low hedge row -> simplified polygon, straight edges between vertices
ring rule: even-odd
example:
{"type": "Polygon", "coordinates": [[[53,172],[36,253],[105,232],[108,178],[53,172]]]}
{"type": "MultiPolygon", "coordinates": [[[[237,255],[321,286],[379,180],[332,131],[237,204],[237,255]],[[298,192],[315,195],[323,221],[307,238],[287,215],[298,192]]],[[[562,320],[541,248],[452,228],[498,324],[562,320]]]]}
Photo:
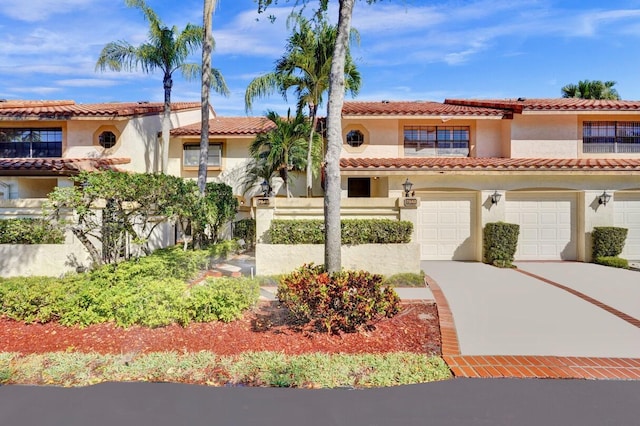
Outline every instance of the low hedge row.
{"type": "MultiPolygon", "coordinates": [[[[347,219],[341,221],[341,237],[343,245],[374,244],[397,244],[410,242],[413,229],[413,224],[409,221],[399,221],[387,219],[347,219]]],[[[273,220],[269,232],[271,244],[324,244],[324,220],[273,220]]]]}
{"type": "Polygon", "coordinates": [[[0,244],[63,244],[65,240],[64,232],[61,229],[42,219],[30,218],[17,218],[13,219],[4,219],[0,220],[0,244]]]}
{"type": "Polygon", "coordinates": [[[187,280],[193,278],[208,263],[210,251],[184,251],[177,249],[164,249],[147,257],[112,265],[108,265],[88,273],[68,275],[62,278],[22,277],[0,280],[0,315],[27,323],[57,321],[64,325],[76,325],[83,326],[105,322],[113,322],[119,326],[126,327],[136,324],[151,327],[164,326],[175,322],[184,325],[190,322],[230,321],[239,317],[243,311],[258,301],[259,285],[256,279],[230,278],[210,279],[199,285],[190,288],[187,280]]]}

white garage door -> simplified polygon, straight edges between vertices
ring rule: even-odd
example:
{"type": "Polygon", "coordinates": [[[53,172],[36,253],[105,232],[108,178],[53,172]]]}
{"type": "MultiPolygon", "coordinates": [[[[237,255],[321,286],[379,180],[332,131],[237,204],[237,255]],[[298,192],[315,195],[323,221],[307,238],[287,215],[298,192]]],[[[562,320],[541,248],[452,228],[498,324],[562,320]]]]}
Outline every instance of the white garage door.
{"type": "Polygon", "coordinates": [[[520,232],[518,240],[518,246],[515,256],[515,260],[576,260],[576,230],[575,226],[576,208],[576,198],[574,194],[532,193],[525,194],[507,193],[506,200],[506,222],[520,224],[520,232]]]}
{"type": "Polygon", "coordinates": [[[421,260],[476,260],[475,221],[475,194],[466,193],[464,194],[430,194],[421,196],[421,202],[418,213],[418,219],[419,223],[417,233],[421,248],[421,260]]]}
{"type": "Polygon", "coordinates": [[[614,222],[615,226],[623,227],[628,229],[628,233],[625,245],[621,257],[631,260],[640,260],[640,194],[634,193],[615,193],[613,206],[614,210],[614,222]]]}

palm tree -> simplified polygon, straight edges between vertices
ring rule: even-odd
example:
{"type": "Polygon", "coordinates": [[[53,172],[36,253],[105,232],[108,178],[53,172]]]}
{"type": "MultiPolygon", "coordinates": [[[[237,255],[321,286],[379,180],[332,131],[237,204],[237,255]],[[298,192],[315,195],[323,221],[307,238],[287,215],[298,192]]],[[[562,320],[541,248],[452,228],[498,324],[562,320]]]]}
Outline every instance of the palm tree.
{"type": "Polygon", "coordinates": [[[217,0],[204,0],[203,17],[203,35],[202,58],[202,74],[201,97],[201,118],[200,147],[198,177],[197,180],[200,194],[204,195],[206,187],[208,161],[209,139],[209,105],[211,74],[211,53],[214,47],[214,42],[212,34],[212,21],[215,8],[217,4],[217,0]]]}
{"type": "Polygon", "coordinates": [[[599,99],[610,100],[621,100],[620,96],[617,91],[617,90],[612,87],[617,83],[614,81],[604,81],[596,80],[592,81],[588,80],[580,80],[577,85],[575,84],[568,84],[561,88],[563,98],[599,99]]]}
{"type": "MultiPolygon", "coordinates": [[[[199,64],[187,63],[188,56],[201,46],[203,41],[203,28],[189,23],[180,33],[175,26],[170,28],[163,24],[153,10],[147,6],[144,0],[124,0],[127,6],[137,8],[142,11],[149,24],[149,41],[136,47],[125,41],[110,42],[102,50],[96,64],[96,69],[102,71],[109,69],[115,71],[129,71],[137,69],[139,65],[143,72],[150,73],[158,69],[163,72],[164,100],[164,107],[162,125],[162,170],[164,174],[167,170],[171,105],[172,75],[177,70],[181,71],[186,80],[190,80],[200,75],[201,69],[199,64]]],[[[229,91],[221,74],[216,70],[211,70],[212,79],[211,84],[212,89],[219,93],[227,95],[229,91]]]]}
{"type": "MultiPolygon", "coordinates": [[[[293,33],[289,38],[285,50],[285,54],[276,62],[274,71],[254,79],[247,88],[245,94],[245,105],[247,112],[251,109],[253,100],[258,97],[264,97],[272,94],[277,91],[286,99],[287,92],[293,88],[298,100],[297,107],[298,114],[306,106],[309,110],[310,129],[308,137],[306,178],[307,196],[312,196],[312,177],[313,171],[312,148],[317,121],[317,112],[330,85],[329,77],[334,46],[338,27],[329,25],[326,20],[322,19],[312,26],[311,22],[302,16],[295,15],[296,25],[293,33]]],[[[351,57],[347,51],[344,70],[345,82],[345,89],[355,96],[360,88],[360,75],[351,57]]],[[[357,34],[352,32],[352,38],[357,34]]]]}
{"type": "MultiPolygon", "coordinates": [[[[261,174],[269,173],[265,177],[270,184],[272,175],[277,175],[282,179],[286,195],[290,197],[290,171],[303,171],[307,164],[307,152],[306,139],[309,132],[310,123],[303,114],[299,113],[292,118],[289,111],[285,120],[273,111],[267,112],[267,118],[275,124],[275,128],[265,133],[259,134],[251,144],[249,150],[255,164],[250,168],[261,174]]],[[[319,156],[319,137],[315,137],[312,152],[316,153],[311,158],[319,156]]]]}

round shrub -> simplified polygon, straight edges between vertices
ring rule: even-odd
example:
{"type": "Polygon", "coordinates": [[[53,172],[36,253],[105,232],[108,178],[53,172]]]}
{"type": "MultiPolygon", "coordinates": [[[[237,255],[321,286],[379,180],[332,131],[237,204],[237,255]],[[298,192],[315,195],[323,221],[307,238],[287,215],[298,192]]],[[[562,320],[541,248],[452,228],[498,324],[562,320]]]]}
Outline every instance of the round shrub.
{"type": "Polygon", "coordinates": [[[305,324],[309,324],[319,330],[334,333],[341,332],[354,332],[359,327],[377,319],[393,316],[399,312],[399,297],[392,288],[382,288],[383,277],[363,271],[345,271],[329,274],[322,265],[316,266],[312,264],[303,266],[290,274],[283,276],[278,287],[277,295],[278,299],[298,322],[305,324]]]}

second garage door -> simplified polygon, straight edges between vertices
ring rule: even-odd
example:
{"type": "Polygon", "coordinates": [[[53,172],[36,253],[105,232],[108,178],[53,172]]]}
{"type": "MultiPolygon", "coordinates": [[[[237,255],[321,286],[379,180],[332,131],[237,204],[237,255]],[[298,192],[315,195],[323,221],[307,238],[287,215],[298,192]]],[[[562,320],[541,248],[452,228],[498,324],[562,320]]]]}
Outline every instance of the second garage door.
{"type": "Polygon", "coordinates": [[[640,194],[636,193],[616,193],[614,199],[615,226],[623,227],[628,229],[628,233],[625,245],[621,257],[631,260],[640,260],[640,194]]]}
{"type": "Polygon", "coordinates": [[[420,195],[421,202],[418,214],[419,223],[417,233],[421,248],[421,260],[476,260],[475,216],[476,202],[474,193],[446,194],[433,194],[420,195]]]}
{"type": "Polygon", "coordinates": [[[577,252],[575,219],[576,215],[576,195],[571,193],[507,193],[506,202],[506,222],[520,224],[520,232],[518,240],[518,246],[515,256],[515,260],[575,260],[577,252]]]}

